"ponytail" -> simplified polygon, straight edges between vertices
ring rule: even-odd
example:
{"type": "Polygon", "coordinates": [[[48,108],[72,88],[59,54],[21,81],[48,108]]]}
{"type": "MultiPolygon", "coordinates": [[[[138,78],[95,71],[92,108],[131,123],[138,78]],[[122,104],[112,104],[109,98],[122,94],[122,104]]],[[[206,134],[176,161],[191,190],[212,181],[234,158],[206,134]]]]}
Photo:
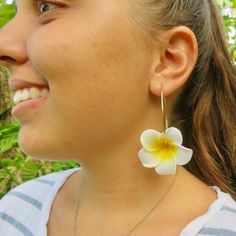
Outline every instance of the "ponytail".
{"type": "Polygon", "coordinates": [[[148,1],[136,0],[129,3],[132,4],[131,13],[134,19],[138,24],[143,26],[146,31],[150,32],[161,29],[169,29],[174,27],[183,25],[189,27],[194,33],[197,39],[199,52],[197,64],[179,98],[171,116],[171,125],[177,127],[182,131],[184,139],[184,146],[192,148],[194,152],[192,160],[186,167],[189,171],[208,185],[216,185],[222,190],[231,194],[236,200],[236,72],[229,52],[227,46],[222,18],[217,7],[212,0],[201,0],[197,1],[193,0],[184,1],[180,0],[150,0],[148,1]]]}
{"type": "Polygon", "coordinates": [[[208,185],[216,185],[224,191],[230,193],[236,200],[236,73],[227,45],[223,28],[223,23],[220,16],[219,11],[212,1],[208,1],[210,17],[208,22],[210,26],[206,26],[206,31],[208,27],[209,37],[208,50],[201,51],[206,55],[203,57],[200,56],[198,66],[193,73],[174,111],[173,122],[178,124],[186,137],[186,145],[192,147],[194,154],[193,160],[187,167],[187,169],[208,185]],[[189,111],[187,115],[185,111],[189,111]]]}

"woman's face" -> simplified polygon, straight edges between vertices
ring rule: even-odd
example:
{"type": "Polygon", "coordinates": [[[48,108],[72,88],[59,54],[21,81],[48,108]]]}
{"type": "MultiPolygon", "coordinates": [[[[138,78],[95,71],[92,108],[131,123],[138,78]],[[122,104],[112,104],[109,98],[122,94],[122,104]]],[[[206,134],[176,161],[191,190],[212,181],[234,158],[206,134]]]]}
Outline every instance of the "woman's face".
{"type": "Polygon", "coordinates": [[[111,148],[123,140],[134,131],[137,126],[144,118],[148,108],[148,74],[150,70],[151,56],[141,32],[130,23],[127,10],[126,1],[96,0],[72,0],[42,1],[38,8],[33,8],[30,0],[26,1],[17,0],[17,13],[13,20],[0,30],[0,63],[8,67],[11,75],[11,79],[19,79],[42,84],[47,84],[49,88],[48,97],[39,105],[15,114],[15,118],[21,123],[22,127],[19,134],[19,143],[24,152],[37,158],[62,159],[79,159],[78,155],[92,155],[107,147],[111,148]]]}

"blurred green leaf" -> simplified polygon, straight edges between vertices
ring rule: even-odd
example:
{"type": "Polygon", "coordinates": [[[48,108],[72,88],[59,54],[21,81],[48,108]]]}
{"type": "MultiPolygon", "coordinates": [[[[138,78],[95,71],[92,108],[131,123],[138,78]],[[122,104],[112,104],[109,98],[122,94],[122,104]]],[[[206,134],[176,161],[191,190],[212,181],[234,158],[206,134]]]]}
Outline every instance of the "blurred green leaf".
{"type": "Polygon", "coordinates": [[[16,123],[10,123],[12,124],[2,125],[0,127],[0,153],[3,153],[7,151],[12,148],[12,147],[17,146],[17,138],[19,129],[19,125],[16,123]]]}

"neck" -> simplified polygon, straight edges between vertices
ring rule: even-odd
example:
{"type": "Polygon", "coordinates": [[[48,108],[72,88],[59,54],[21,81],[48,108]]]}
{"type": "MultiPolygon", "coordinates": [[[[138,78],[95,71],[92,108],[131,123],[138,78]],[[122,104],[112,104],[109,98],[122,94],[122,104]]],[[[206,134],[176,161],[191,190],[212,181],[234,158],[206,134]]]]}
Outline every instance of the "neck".
{"type": "Polygon", "coordinates": [[[137,206],[141,207],[147,207],[147,198],[150,203],[150,205],[163,195],[172,183],[174,176],[161,176],[157,175],[154,169],[147,169],[142,166],[138,158],[137,154],[140,147],[138,146],[130,150],[130,141],[129,143],[129,147],[122,146],[122,153],[114,153],[114,149],[107,155],[103,154],[95,160],[100,160],[95,162],[93,158],[92,162],[81,163],[82,170],[81,171],[81,183],[83,187],[83,192],[81,195],[81,201],[86,200],[86,205],[91,204],[98,208],[107,209],[112,211],[120,209],[120,206],[125,206],[125,208],[133,209],[137,210],[137,206]]]}

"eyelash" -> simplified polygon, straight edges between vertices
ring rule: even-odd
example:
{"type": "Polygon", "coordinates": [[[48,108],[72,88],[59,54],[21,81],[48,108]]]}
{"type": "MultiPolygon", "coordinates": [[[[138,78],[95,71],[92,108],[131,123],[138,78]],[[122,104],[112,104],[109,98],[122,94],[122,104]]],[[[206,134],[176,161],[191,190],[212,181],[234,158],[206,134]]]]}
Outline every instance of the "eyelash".
{"type": "Polygon", "coordinates": [[[36,10],[40,16],[41,15],[45,14],[45,12],[42,12],[41,14],[40,10],[43,4],[51,4],[55,6],[61,7],[65,7],[65,6],[62,2],[47,0],[32,0],[32,4],[34,9],[36,9],[36,10]]]}

